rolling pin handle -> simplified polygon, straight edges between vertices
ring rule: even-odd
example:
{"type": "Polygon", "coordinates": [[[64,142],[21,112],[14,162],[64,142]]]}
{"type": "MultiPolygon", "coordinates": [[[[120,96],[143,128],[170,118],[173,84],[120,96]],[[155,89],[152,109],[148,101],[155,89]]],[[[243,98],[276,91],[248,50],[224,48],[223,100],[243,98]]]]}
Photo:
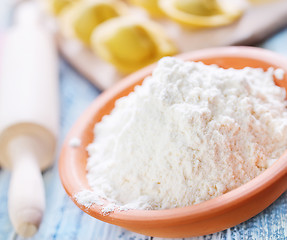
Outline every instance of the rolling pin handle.
{"type": "Polygon", "coordinates": [[[16,144],[12,144],[10,151],[13,163],[13,167],[8,197],[9,198],[8,205],[9,215],[12,223],[17,233],[23,237],[32,237],[37,231],[42,219],[45,207],[44,189],[42,176],[37,162],[37,158],[33,144],[24,144],[20,145],[22,141],[17,140],[16,144]]]}

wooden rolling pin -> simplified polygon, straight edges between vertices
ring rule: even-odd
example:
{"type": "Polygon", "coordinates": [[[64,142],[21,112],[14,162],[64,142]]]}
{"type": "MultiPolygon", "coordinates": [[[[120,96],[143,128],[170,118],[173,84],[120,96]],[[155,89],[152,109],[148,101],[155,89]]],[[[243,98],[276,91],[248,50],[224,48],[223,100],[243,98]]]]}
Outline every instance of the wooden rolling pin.
{"type": "Polygon", "coordinates": [[[53,36],[40,24],[41,20],[33,3],[26,2],[19,5],[15,14],[15,25],[7,32],[3,49],[0,74],[0,164],[4,167],[12,170],[8,199],[9,216],[16,231],[20,236],[27,237],[34,235],[37,231],[42,219],[45,207],[45,199],[43,182],[41,171],[52,165],[54,157],[58,127],[58,86],[57,55],[53,36]]]}

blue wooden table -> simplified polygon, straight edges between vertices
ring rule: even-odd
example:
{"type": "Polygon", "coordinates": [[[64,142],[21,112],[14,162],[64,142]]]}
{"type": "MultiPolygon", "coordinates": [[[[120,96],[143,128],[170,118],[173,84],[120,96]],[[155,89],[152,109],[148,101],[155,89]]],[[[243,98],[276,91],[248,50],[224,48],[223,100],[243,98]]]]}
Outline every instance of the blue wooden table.
{"type": "MultiPolygon", "coordinates": [[[[104,223],[89,216],[76,207],[66,194],[61,184],[59,177],[57,162],[61,146],[68,131],[76,120],[84,110],[100,93],[96,88],[85,79],[77,73],[63,60],[59,58],[60,72],[60,92],[61,108],[60,131],[57,155],[54,166],[43,174],[44,178],[46,195],[46,210],[44,218],[39,231],[31,240],[139,240],[149,240],[151,237],[144,236],[127,231],[119,227],[104,223]]],[[[249,220],[237,226],[215,234],[196,238],[189,238],[194,240],[199,239],[224,239],[228,240],[235,239],[261,239],[265,240],[272,239],[287,239],[287,191],[282,196],[269,207],[261,213],[249,220]]],[[[0,240],[10,240],[14,239],[21,240],[21,238],[15,234],[9,220],[7,209],[7,194],[10,176],[8,171],[1,169],[0,172],[0,240]]],[[[269,49],[287,56],[287,27],[258,46],[269,49]]],[[[9,14],[7,10],[8,0],[0,0],[0,32],[7,24],[7,19],[9,14]]],[[[153,238],[155,240],[161,240],[158,238],[153,238]]]]}

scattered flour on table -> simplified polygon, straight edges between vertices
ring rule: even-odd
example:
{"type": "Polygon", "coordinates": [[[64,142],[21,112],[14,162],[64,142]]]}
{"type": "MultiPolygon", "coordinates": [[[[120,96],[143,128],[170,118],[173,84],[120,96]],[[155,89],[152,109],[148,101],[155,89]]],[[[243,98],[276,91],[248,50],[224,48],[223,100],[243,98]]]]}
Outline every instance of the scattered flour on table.
{"type": "Polygon", "coordinates": [[[114,110],[95,126],[94,132],[95,136],[94,142],[88,146],[89,156],[87,166],[87,177],[92,190],[86,202],[78,193],[75,197],[84,204],[94,202],[101,198],[109,200],[111,205],[107,206],[107,211],[131,209],[162,209],[180,207],[196,204],[223,194],[238,187],[254,178],[270,166],[283,153],[287,146],[287,116],[285,96],[285,90],[276,86],[273,81],[274,69],[269,69],[266,73],[261,69],[246,68],[241,70],[229,69],[222,69],[215,65],[207,66],[202,63],[184,62],[175,58],[168,57],[160,60],[151,77],[146,78],[141,86],[136,87],[135,91],[117,101],[114,110]]]}

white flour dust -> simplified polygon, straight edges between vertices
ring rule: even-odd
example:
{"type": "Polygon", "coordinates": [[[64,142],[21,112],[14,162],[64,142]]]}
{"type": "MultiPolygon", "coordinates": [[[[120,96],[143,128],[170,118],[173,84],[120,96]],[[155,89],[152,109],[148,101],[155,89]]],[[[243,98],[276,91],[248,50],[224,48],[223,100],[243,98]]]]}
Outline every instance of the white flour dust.
{"type": "MultiPolygon", "coordinates": [[[[229,69],[225,70],[214,65],[208,66],[202,63],[186,62],[173,58],[168,57],[161,60],[151,76],[126,97],[119,99],[110,115],[104,117],[100,123],[96,124],[94,131],[95,137],[94,142],[88,147],[89,157],[87,165],[87,177],[92,190],[87,198],[82,197],[87,189],[75,196],[81,204],[96,202],[101,198],[109,200],[111,204],[107,208],[108,212],[118,209],[163,209],[181,207],[199,203],[214,198],[240,186],[254,178],[265,170],[283,153],[287,145],[287,115],[285,97],[285,90],[276,86],[273,81],[274,70],[270,69],[266,72],[261,69],[246,68],[241,70],[229,69]]],[[[278,77],[282,77],[284,73],[280,70],[276,72],[278,77]]]]}

